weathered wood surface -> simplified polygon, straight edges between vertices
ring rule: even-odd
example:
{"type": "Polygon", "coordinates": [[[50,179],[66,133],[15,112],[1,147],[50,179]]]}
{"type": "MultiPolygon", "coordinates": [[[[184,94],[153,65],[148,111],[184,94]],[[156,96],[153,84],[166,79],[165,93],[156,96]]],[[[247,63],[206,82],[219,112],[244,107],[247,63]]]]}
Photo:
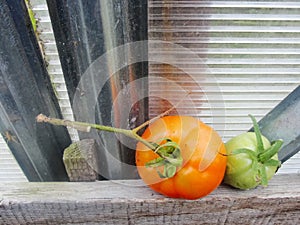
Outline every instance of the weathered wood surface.
{"type": "Polygon", "coordinates": [[[98,158],[97,149],[97,142],[93,139],[84,139],[77,142],[72,143],[70,146],[65,149],[63,157],[63,161],[70,181],[78,182],[79,181],[94,181],[98,179],[98,175],[96,171],[99,171],[98,167],[100,159],[98,158]]]}
{"type": "Polygon", "coordinates": [[[204,198],[195,201],[165,198],[146,187],[141,180],[115,181],[103,181],[83,183],[62,182],[46,183],[8,183],[0,185],[0,224],[117,224],[233,224],[300,224],[300,174],[292,175],[278,175],[272,180],[267,188],[259,188],[248,191],[240,191],[224,186],[219,187],[216,191],[204,198]]]}

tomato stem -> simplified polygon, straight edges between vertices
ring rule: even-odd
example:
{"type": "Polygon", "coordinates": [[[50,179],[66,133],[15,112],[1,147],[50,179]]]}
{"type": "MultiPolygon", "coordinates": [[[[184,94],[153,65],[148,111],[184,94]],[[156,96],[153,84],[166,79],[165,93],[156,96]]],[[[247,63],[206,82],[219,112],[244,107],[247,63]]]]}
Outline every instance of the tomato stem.
{"type": "Polygon", "coordinates": [[[250,114],[249,115],[249,116],[251,119],[253,123],[254,131],[256,136],[257,146],[258,153],[262,153],[264,150],[263,142],[262,139],[262,135],[260,131],[259,126],[255,118],[255,117],[250,114]]]}
{"type": "Polygon", "coordinates": [[[53,118],[48,117],[42,114],[41,114],[36,117],[37,122],[44,122],[49,123],[53,125],[68,126],[84,132],[90,132],[91,128],[104,131],[118,133],[122,134],[126,136],[134,139],[142,143],[149,148],[154,151],[155,151],[157,147],[151,143],[147,141],[137,134],[135,131],[126,129],[118,128],[107,126],[82,122],[65,120],[61,119],[53,118]]]}
{"type": "MultiPolygon", "coordinates": [[[[163,166],[165,171],[161,174],[159,170],[158,173],[161,178],[169,178],[175,175],[177,167],[179,167],[182,165],[183,161],[180,150],[178,144],[167,138],[161,140],[167,142],[163,144],[159,143],[153,143],[146,140],[141,137],[137,133],[142,127],[152,122],[150,121],[145,123],[133,130],[118,128],[96,124],[86,123],[84,122],[72,121],[48,117],[42,114],[41,114],[36,117],[37,122],[44,122],[49,123],[53,125],[66,126],[72,127],[78,130],[85,132],[90,132],[91,128],[104,131],[118,133],[122,134],[144,144],[147,147],[156,153],[159,157],[147,163],[146,166],[152,167],[156,167],[163,166]]],[[[163,115],[161,114],[159,118],[163,115]]]]}
{"type": "Polygon", "coordinates": [[[187,96],[191,94],[190,90],[189,92],[187,92],[185,96],[178,101],[177,104],[176,104],[172,107],[166,111],[147,121],[132,130],[135,134],[136,133],[143,128],[152,123],[156,120],[162,117],[167,115],[168,114],[183,102],[187,96]]]}

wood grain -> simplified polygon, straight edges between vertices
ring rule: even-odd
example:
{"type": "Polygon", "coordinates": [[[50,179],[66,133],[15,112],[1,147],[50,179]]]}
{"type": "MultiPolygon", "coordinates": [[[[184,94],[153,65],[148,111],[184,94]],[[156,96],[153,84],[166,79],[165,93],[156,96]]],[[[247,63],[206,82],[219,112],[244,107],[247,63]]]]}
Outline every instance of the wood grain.
{"type": "Polygon", "coordinates": [[[78,182],[81,181],[93,181],[97,180],[98,176],[96,171],[99,171],[98,166],[100,161],[97,154],[97,145],[96,140],[92,139],[84,139],[73,143],[64,150],[63,159],[64,164],[70,181],[78,182]]]}
{"type": "Polygon", "coordinates": [[[193,201],[180,199],[171,199],[155,193],[143,184],[141,180],[83,182],[74,183],[70,182],[32,183],[4,183],[0,185],[0,224],[108,224],[224,224],[300,224],[300,174],[290,174],[288,175],[278,175],[273,178],[267,188],[260,187],[256,189],[247,191],[241,191],[222,185],[211,194],[201,199],[193,201]]]}

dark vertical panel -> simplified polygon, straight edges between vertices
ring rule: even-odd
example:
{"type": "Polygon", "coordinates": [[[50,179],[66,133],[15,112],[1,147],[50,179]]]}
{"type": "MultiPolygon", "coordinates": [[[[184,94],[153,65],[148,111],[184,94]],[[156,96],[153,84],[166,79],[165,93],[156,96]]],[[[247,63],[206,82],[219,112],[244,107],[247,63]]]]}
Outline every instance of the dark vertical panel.
{"type": "Polygon", "coordinates": [[[300,151],[300,86],[299,86],[292,92],[283,100],[259,122],[259,125],[262,133],[270,140],[283,139],[284,143],[282,148],[279,152],[278,156],[281,162],[284,162],[294,155],[300,151]]]}
{"type": "MultiPolygon", "coordinates": [[[[77,1],[65,0],[47,0],[51,19],[66,82],[71,101],[74,102],[75,95],[76,91],[81,93],[84,107],[80,107],[79,112],[75,110],[74,113],[77,120],[89,121],[91,119],[81,115],[89,115],[92,110],[97,123],[119,127],[127,128],[136,126],[147,119],[147,103],[146,99],[138,101],[138,96],[147,96],[147,80],[139,81],[139,87],[133,88],[129,91],[126,91],[126,85],[140,78],[146,77],[148,72],[148,66],[147,62],[138,62],[124,67],[113,74],[110,74],[122,59],[138,57],[129,50],[124,54],[121,53],[113,59],[109,59],[100,69],[107,71],[107,74],[101,74],[96,78],[105,83],[101,89],[97,83],[92,80],[85,87],[78,85],[86,72],[102,55],[118,46],[136,41],[147,40],[147,1],[143,0],[134,1],[132,0],[91,0],[87,1],[81,0],[77,1]],[[89,105],[88,100],[84,99],[88,91],[93,91],[98,100],[96,106],[89,105]],[[132,109],[129,116],[123,114],[123,106],[130,105],[132,109]],[[122,94],[124,101],[116,105],[115,100],[118,94],[122,94]],[[122,123],[122,121],[127,121],[127,123],[122,123]]],[[[134,158],[135,152],[122,144],[117,140],[114,134],[100,132],[97,134],[92,134],[80,133],[80,138],[95,138],[100,146],[101,159],[102,163],[100,174],[109,179],[124,178],[131,178],[137,176],[135,168],[126,169],[120,164],[134,164],[134,158]],[[109,159],[108,155],[112,155],[119,163],[113,162],[109,159]]],[[[147,55],[147,44],[140,50],[147,55]]]]}
{"type": "Polygon", "coordinates": [[[61,127],[55,127],[44,124],[37,124],[34,119],[40,112],[49,115],[57,117],[61,117],[61,113],[46,70],[43,61],[27,12],[25,4],[22,0],[12,1],[8,0],[6,1],[2,0],[0,4],[0,31],[1,29],[0,41],[0,127],[2,135],[6,136],[8,135],[14,138],[7,138],[8,145],[29,181],[53,181],[68,180],[63,163],[62,158],[64,148],[70,144],[70,138],[65,128],[61,127]]]}

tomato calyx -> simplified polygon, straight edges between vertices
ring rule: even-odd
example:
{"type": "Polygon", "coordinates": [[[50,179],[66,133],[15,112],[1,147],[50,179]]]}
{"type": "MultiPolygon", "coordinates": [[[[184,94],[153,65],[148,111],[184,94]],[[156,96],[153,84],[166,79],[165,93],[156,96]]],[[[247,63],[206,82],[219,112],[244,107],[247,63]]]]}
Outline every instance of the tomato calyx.
{"type": "Polygon", "coordinates": [[[182,157],[180,148],[178,144],[170,139],[166,138],[162,140],[159,142],[163,141],[164,143],[163,144],[151,143],[153,145],[157,148],[153,151],[159,155],[159,157],[146,163],[146,167],[148,167],[157,168],[157,172],[161,179],[162,178],[170,178],[174,176],[176,174],[177,168],[181,166],[183,162],[183,158],[182,157]],[[163,166],[163,172],[162,172],[158,169],[163,166]]]}
{"type": "Polygon", "coordinates": [[[256,151],[254,151],[250,149],[244,148],[233,150],[231,154],[229,155],[234,155],[243,153],[248,155],[248,156],[252,161],[252,168],[260,173],[258,178],[262,186],[268,186],[268,182],[266,168],[268,166],[274,166],[279,168],[281,166],[281,162],[278,160],[272,158],[273,156],[277,154],[281,147],[283,143],[283,140],[279,139],[272,142],[270,147],[266,149],[264,147],[262,139],[262,135],[256,120],[252,115],[249,115],[253,123],[254,131],[256,138],[257,143],[257,147],[256,151]]]}

